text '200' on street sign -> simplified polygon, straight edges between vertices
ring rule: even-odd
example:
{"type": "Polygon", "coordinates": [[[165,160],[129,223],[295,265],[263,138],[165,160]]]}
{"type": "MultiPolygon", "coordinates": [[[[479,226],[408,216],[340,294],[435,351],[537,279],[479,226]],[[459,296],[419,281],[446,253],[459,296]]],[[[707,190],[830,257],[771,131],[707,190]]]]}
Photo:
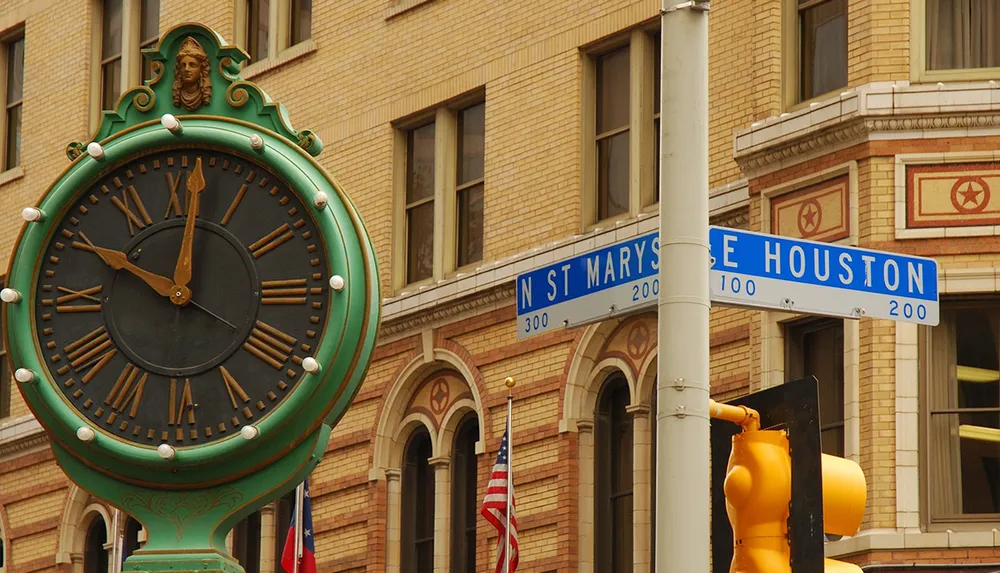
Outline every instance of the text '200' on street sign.
{"type": "Polygon", "coordinates": [[[936,326],[939,320],[938,285],[938,264],[932,259],[718,227],[710,227],[710,244],[714,263],[709,274],[712,301],[733,305],[848,318],[878,318],[936,326]]]}
{"type": "MultiPolygon", "coordinates": [[[[729,305],[852,318],[863,316],[932,325],[938,322],[937,262],[931,259],[783,237],[714,226],[710,228],[710,242],[715,260],[710,272],[711,301],[729,305]]],[[[583,253],[519,275],[516,284],[518,337],[522,339],[556,329],[585,324],[654,307],[659,295],[659,232],[653,232],[583,253]]]]}

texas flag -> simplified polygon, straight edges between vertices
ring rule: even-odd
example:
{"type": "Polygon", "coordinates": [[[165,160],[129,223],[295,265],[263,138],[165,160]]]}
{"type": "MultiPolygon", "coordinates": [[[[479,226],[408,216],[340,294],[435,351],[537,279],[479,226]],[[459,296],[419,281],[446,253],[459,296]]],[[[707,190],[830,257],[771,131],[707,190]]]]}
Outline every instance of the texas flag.
{"type": "Polygon", "coordinates": [[[296,552],[296,516],[300,513],[299,508],[295,508],[286,538],[280,562],[283,569],[288,573],[317,573],[313,532],[313,524],[311,514],[311,504],[308,483],[306,479],[304,483],[303,504],[301,509],[302,523],[302,554],[297,571],[295,570],[296,552]]]}

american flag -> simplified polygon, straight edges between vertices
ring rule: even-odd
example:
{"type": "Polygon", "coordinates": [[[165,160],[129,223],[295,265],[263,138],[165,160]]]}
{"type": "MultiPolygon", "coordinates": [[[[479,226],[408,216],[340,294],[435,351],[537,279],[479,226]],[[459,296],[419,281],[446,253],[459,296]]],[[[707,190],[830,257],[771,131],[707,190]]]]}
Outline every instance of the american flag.
{"type": "Polygon", "coordinates": [[[288,573],[293,573],[297,559],[295,543],[296,529],[296,514],[301,513],[302,519],[302,557],[298,564],[298,573],[317,573],[317,568],[315,556],[315,548],[313,534],[313,524],[311,512],[311,502],[307,478],[303,484],[303,501],[302,508],[296,507],[288,530],[280,563],[281,567],[288,573]]]}
{"type": "Polygon", "coordinates": [[[495,465],[494,465],[481,511],[486,520],[496,528],[500,535],[498,542],[498,555],[495,573],[514,573],[518,564],[519,552],[515,502],[513,488],[508,472],[509,452],[508,436],[510,431],[508,426],[503,436],[495,465]],[[510,545],[511,551],[509,572],[504,572],[506,541],[505,531],[507,526],[506,521],[507,496],[508,488],[510,488],[510,502],[511,506],[510,519],[510,545]]]}

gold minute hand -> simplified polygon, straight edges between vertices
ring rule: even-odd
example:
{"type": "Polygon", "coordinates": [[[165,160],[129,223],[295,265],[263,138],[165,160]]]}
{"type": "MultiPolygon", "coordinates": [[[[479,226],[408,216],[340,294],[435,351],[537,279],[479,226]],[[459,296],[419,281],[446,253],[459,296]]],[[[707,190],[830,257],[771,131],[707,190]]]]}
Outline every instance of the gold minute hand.
{"type": "Polygon", "coordinates": [[[93,252],[99,256],[110,268],[117,270],[127,270],[145,282],[159,294],[163,296],[170,297],[173,293],[173,282],[168,278],[145,270],[128,261],[126,254],[120,251],[97,247],[88,239],[84,233],[80,232],[80,236],[86,243],[73,242],[74,247],[93,252]]]}
{"type": "Polygon", "coordinates": [[[180,250],[173,277],[174,284],[180,287],[186,286],[190,282],[192,275],[192,255],[193,239],[199,202],[199,195],[206,185],[203,175],[201,158],[197,157],[194,168],[187,178],[186,188],[189,193],[187,220],[180,250]]]}

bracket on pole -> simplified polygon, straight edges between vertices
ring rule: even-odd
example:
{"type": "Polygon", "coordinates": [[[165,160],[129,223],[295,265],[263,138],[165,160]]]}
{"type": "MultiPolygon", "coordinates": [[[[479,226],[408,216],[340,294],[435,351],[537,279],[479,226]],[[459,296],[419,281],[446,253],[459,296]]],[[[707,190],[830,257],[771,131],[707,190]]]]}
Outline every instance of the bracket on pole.
{"type": "Polygon", "coordinates": [[[665,8],[661,9],[661,15],[683,9],[690,9],[696,11],[706,12],[710,11],[710,1],[704,0],[692,0],[684,2],[665,8]]]}

